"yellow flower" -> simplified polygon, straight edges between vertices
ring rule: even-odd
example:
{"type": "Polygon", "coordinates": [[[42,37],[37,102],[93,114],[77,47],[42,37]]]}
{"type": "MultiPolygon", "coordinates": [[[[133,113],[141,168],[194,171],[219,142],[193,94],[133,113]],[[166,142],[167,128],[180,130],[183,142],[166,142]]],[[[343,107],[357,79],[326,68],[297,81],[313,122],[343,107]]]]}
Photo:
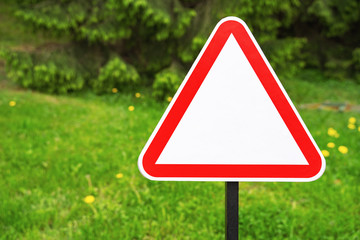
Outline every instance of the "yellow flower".
{"type": "Polygon", "coordinates": [[[356,118],[354,117],[350,117],[348,121],[350,124],[355,124],[356,122],[356,118]]]}
{"type": "Polygon", "coordinates": [[[327,133],[328,133],[329,136],[336,136],[337,132],[334,128],[329,128],[327,133]]]}
{"type": "Polygon", "coordinates": [[[130,111],[134,111],[135,107],[133,106],[129,106],[128,109],[130,111]]]}
{"type": "Polygon", "coordinates": [[[170,97],[167,97],[167,101],[170,102],[171,102],[172,98],[173,97],[168,96],[170,97]]]}
{"type": "Polygon", "coordinates": [[[112,92],[115,93],[119,92],[118,91],[118,89],[116,88],[112,88],[112,92]]]}
{"type": "Polygon", "coordinates": [[[123,178],[123,174],[122,173],[118,173],[117,175],[116,173],[116,178],[121,179],[119,178],[123,178]]]}
{"type": "Polygon", "coordinates": [[[141,94],[139,93],[135,93],[135,97],[138,98],[142,97],[141,96],[141,94]]]}
{"type": "Polygon", "coordinates": [[[10,101],[9,104],[10,107],[14,107],[16,104],[16,102],[14,101],[10,101]]]}
{"type": "Polygon", "coordinates": [[[354,124],[350,123],[348,125],[349,130],[350,129],[355,129],[356,127],[354,124]]]}
{"type": "Polygon", "coordinates": [[[332,142],[329,142],[327,145],[327,147],[332,148],[336,147],[334,146],[336,145],[332,142]]]}
{"type": "Polygon", "coordinates": [[[345,146],[339,146],[338,150],[340,150],[338,151],[344,154],[348,153],[348,148],[345,146]]]}
{"type": "Polygon", "coordinates": [[[360,127],[359,125],[358,130],[360,133],[360,127]]]}
{"type": "Polygon", "coordinates": [[[328,157],[330,155],[329,151],[325,150],[323,150],[321,151],[324,157],[328,157]]]}
{"type": "Polygon", "coordinates": [[[91,204],[95,201],[95,197],[93,195],[89,195],[87,196],[83,199],[85,203],[90,204],[91,204]]]}

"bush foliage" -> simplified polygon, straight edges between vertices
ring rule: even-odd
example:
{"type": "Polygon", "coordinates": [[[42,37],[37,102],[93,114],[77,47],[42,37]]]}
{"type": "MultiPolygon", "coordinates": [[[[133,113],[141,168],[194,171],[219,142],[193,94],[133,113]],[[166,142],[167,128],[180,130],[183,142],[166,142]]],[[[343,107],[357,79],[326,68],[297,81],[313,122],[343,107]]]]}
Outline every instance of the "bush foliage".
{"type": "Polygon", "coordinates": [[[183,78],[186,74],[170,67],[176,64],[182,68],[188,70],[218,20],[226,16],[236,16],[242,18],[249,26],[275,70],[281,75],[293,75],[303,68],[319,68],[328,75],[341,80],[352,78],[359,81],[359,50],[360,34],[357,30],[360,22],[360,3],[355,0],[340,1],[334,0],[325,1],[321,0],[262,0],[258,1],[244,0],[171,0],[167,1],[155,0],[31,0],[8,2],[14,5],[14,15],[36,31],[67,39],[66,51],[51,50],[32,53],[8,53],[7,61],[9,77],[27,87],[53,92],[66,92],[91,87],[97,92],[105,92],[115,86],[124,89],[135,83],[153,87],[155,96],[162,98],[172,92],[171,86],[177,77],[183,78]]]}
{"type": "Polygon", "coordinates": [[[158,99],[160,100],[164,100],[168,98],[173,96],[180,85],[183,79],[179,73],[175,70],[169,68],[164,70],[163,70],[156,74],[155,76],[155,80],[152,87],[153,87],[153,96],[158,99]]]}
{"type": "Polygon", "coordinates": [[[133,86],[138,83],[139,79],[139,75],[134,67],[126,63],[121,59],[119,57],[115,57],[107,62],[105,66],[101,67],[99,73],[98,78],[92,81],[92,87],[94,91],[99,93],[108,91],[109,87],[114,88],[121,90],[127,89],[129,86],[133,86]]]}
{"type": "Polygon", "coordinates": [[[68,56],[65,56],[66,61],[62,60],[58,61],[51,61],[39,60],[37,56],[32,54],[21,52],[14,52],[2,51],[0,55],[6,60],[6,69],[8,77],[19,84],[24,87],[52,93],[64,93],[82,89],[84,85],[84,75],[81,70],[81,66],[77,66],[75,61],[73,66],[68,56]]]}

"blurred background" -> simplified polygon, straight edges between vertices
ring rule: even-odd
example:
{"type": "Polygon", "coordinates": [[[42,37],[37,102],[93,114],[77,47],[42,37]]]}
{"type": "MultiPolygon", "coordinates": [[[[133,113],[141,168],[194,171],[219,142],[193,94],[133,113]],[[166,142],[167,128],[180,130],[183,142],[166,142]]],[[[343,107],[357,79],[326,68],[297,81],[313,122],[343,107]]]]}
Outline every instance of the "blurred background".
{"type": "Polygon", "coordinates": [[[323,177],[312,183],[240,183],[240,239],[360,239],[360,233],[360,123],[360,3],[356,0],[258,0],[167,0],[0,0],[0,239],[224,239],[224,183],[180,182],[153,182],[143,178],[137,169],[137,157],[172,97],[218,21],[225,16],[237,16],[246,22],[300,113],[327,160],[327,168],[323,177]]]}

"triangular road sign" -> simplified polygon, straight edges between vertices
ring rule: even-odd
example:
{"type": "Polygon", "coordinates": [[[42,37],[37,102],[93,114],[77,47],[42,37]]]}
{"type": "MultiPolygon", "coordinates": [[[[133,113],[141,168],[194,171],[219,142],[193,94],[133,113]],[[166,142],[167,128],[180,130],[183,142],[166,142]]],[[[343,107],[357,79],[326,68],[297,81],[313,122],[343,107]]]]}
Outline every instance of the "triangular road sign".
{"type": "Polygon", "coordinates": [[[139,169],[144,176],[152,180],[195,181],[313,181],[320,177],[325,169],[325,160],[294,106],[247,26],[243,21],[235,17],[228,17],[221,20],[214,29],[206,43],[139,156],[139,169]]]}

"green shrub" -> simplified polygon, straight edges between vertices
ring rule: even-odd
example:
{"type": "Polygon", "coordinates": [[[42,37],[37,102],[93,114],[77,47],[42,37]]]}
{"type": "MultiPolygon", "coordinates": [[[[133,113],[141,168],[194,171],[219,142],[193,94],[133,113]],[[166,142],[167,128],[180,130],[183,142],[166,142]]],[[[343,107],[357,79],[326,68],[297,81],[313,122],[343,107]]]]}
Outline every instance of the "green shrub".
{"type": "Polygon", "coordinates": [[[29,87],[31,85],[33,76],[33,62],[29,54],[13,52],[5,51],[6,50],[1,50],[0,55],[0,57],[4,58],[6,63],[5,68],[7,75],[9,78],[25,87],[29,87]]]}
{"type": "Polygon", "coordinates": [[[264,49],[266,49],[266,55],[267,59],[271,62],[271,65],[274,69],[277,74],[284,77],[289,77],[293,76],[301,70],[305,66],[305,62],[301,58],[301,51],[306,43],[306,39],[300,38],[289,38],[287,39],[279,39],[274,41],[266,42],[263,46],[264,49]]]}
{"type": "Polygon", "coordinates": [[[84,79],[78,70],[66,63],[62,65],[52,61],[35,61],[37,60],[35,55],[30,53],[2,51],[1,55],[6,61],[6,68],[7,76],[15,82],[26,88],[28,88],[53,93],[65,93],[71,91],[82,89],[84,85],[84,79]]]}
{"type": "Polygon", "coordinates": [[[179,87],[183,79],[178,72],[170,68],[168,68],[156,74],[154,83],[153,84],[153,95],[156,99],[161,100],[166,100],[168,97],[172,97],[175,93],[179,87]]]}
{"type": "Polygon", "coordinates": [[[268,59],[278,75],[289,77],[305,67],[320,69],[331,78],[344,79],[360,79],[359,56],[358,49],[360,34],[357,29],[360,23],[359,2],[355,0],[340,1],[336,0],[317,0],[311,1],[289,0],[216,0],[212,1],[178,0],[76,0],[65,0],[61,1],[51,0],[6,0],[7,4],[12,4],[13,13],[25,23],[28,28],[65,40],[71,51],[63,51],[50,56],[46,50],[29,56],[20,54],[20,63],[9,63],[9,76],[26,87],[53,92],[65,92],[80,89],[88,85],[97,92],[105,92],[115,86],[121,90],[136,83],[154,87],[154,94],[158,99],[173,92],[177,74],[162,70],[176,62],[187,70],[198,54],[216,23],[222,18],[228,16],[235,16],[245,20],[268,59]],[[109,56],[119,56],[117,61],[109,56]],[[54,79],[54,75],[59,76],[59,80],[54,79]]]}
{"type": "Polygon", "coordinates": [[[360,82],[360,48],[356,48],[353,52],[352,54],[353,56],[352,62],[353,68],[354,73],[355,71],[355,80],[356,78],[357,82],[360,82]]]}
{"type": "Polygon", "coordinates": [[[121,91],[128,89],[136,85],[139,81],[139,75],[135,68],[129,64],[125,63],[121,58],[115,57],[108,61],[105,66],[100,68],[98,77],[94,80],[93,80],[91,84],[94,91],[98,93],[110,92],[112,88],[116,88],[121,91]]]}
{"type": "Polygon", "coordinates": [[[195,36],[192,40],[190,46],[185,48],[186,49],[179,49],[179,53],[178,54],[181,60],[185,63],[192,63],[195,59],[204,45],[207,39],[204,37],[199,36],[195,36]]]}

